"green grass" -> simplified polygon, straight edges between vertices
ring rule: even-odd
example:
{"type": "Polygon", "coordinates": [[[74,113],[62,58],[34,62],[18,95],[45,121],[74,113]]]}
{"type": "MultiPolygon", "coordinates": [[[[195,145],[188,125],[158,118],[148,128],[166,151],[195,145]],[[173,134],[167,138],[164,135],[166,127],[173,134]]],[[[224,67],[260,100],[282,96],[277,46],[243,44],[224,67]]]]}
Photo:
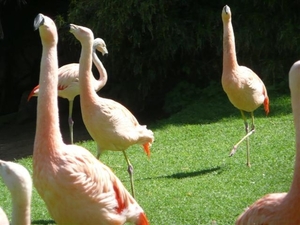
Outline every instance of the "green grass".
{"type": "MultiPolygon", "coordinates": [[[[210,225],[214,220],[220,225],[233,224],[238,215],[250,204],[267,193],[288,191],[291,183],[293,172],[295,151],[294,130],[289,96],[278,97],[278,96],[271,97],[270,115],[266,117],[262,107],[256,110],[255,115],[256,132],[250,137],[251,159],[251,169],[246,166],[246,146],[244,142],[233,157],[228,157],[230,151],[233,146],[244,134],[243,123],[239,111],[232,106],[225,95],[215,99],[201,99],[170,118],[147,125],[155,134],[155,142],[152,146],[151,159],[147,159],[140,146],[134,146],[127,150],[128,154],[135,169],[135,180],[136,198],[145,211],[152,225],[193,225],[197,224],[210,225]]],[[[101,158],[104,163],[109,165],[130,191],[130,187],[126,164],[122,152],[106,152],[101,158]]],[[[54,224],[43,203],[34,189],[32,204],[32,224],[54,224]]],[[[10,198],[8,192],[2,183],[0,183],[0,201],[3,208],[10,214],[10,198]]],[[[96,147],[93,141],[78,143],[89,149],[95,154],[96,147]]],[[[18,161],[32,171],[32,162],[30,157],[18,161]]]]}

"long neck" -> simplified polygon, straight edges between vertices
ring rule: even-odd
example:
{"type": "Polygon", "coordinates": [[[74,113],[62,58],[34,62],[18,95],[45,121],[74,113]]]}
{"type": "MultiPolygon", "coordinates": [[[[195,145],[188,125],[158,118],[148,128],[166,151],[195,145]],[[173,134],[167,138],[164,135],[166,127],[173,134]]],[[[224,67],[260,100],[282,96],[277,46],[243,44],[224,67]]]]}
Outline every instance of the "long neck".
{"type": "MultiPolygon", "coordinates": [[[[90,40],[88,43],[82,44],[81,54],[79,62],[79,77],[80,95],[81,99],[90,99],[94,97],[95,97],[96,93],[93,86],[93,75],[91,70],[92,68],[92,43],[90,40]]],[[[82,103],[86,103],[88,101],[82,101],[82,103]]]]}
{"type": "Polygon", "coordinates": [[[30,209],[30,200],[25,202],[20,202],[20,200],[13,197],[12,202],[13,207],[12,212],[12,221],[11,225],[21,225],[19,224],[25,225],[29,225],[31,224],[30,209]]]}
{"type": "Polygon", "coordinates": [[[297,196],[299,197],[298,201],[300,198],[300,151],[300,105],[298,100],[297,100],[300,95],[300,91],[297,91],[297,93],[291,92],[291,97],[292,105],[294,120],[295,129],[296,139],[296,154],[294,170],[294,175],[292,183],[289,194],[290,194],[294,197],[297,196]]]}
{"type": "Polygon", "coordinates": [[[230,70],[230,71],[238,67],[237,59],[236,57],[235,40],[233,28],[230,18],[228,21],[224,21],[223,24],[223,71],[230,70]]]}
{"type": "Polygon", "coordinates": [[[35,149],[38,149],[39,152],[43,151],[49,153],[55,150],[58,144],[63,142],[59,128],[57,96],[58,70],[57,52],[56,45],[52,44],[53,45],[43,45],[43,49],[40,69],[39,92],[37,108],[37,120],[35,140],[35,149]]]}
{"type": "Polygon", "coordinates": [[[97,55],[95,50],[93,50],[92,57],[94,63],[99,73],[99,78],[96,84],[96,88],[95,86],[96,91],[98,91],[106,84],[107,80],[107,72],[105,68],[100,60],[97,55]]]}

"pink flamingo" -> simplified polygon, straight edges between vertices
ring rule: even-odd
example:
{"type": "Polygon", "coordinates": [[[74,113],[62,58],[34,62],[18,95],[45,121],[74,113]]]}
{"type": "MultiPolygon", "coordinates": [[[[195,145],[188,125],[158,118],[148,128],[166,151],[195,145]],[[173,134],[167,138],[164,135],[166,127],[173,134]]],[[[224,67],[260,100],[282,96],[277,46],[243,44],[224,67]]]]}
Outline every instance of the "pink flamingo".
{"type": "MultiPolygon", "coordinates": [[[[23,166],[17,163],[0,160],[0,175],[11,194],[12,202],[12,225],[31,225],[31,217],[30,210],[32,190],[32,180],[30,175],[27,169],[23,166]]],[[[9,223],[6,215],[0,207],[0,225],[8,225],[9,223]]]]}
{"type": "MultiPolygon", "coordinates": [[[[145,225],[149,224],[146,216],[143,210],[138,204],[111,170],[94,157],[89,151],[82,147],[74,145],[64,145],[59,127],[57,99],[58,66],[57,55],[57,45],[58,37],[55,24],[52,19],[39,13],[34,21],[34,27],[39,30],[40,35],[43,47],[40,71],[39,90],[39,94],[37,106],[37,121],[33,157],[33,182],[39,194],[44,201],[51,216],[57,224],[91,224],[120,225],[129,222],[139,225],[145,225]]],[[[92,64],[92,44],[93,40],[89,39],[88,45],[89,55],[81,53],[79,73],[83,73],[90,72],[92,64]]]]}
{"type": "Polygon", "coordinates": [[[289,83],[291,95],[291,102],[294,119],[295,132],[296,136],[296,155],[293,180],[290,189],[288,193],[278,193],[268,194],[258,200],[254,203],[243,213],[239,217],[236,222],[236,225],[251,225],[255,224],[274,225],[292,225],[300,224],[300,193],[299,189],[300,185],[300,106],[299,102],[300,98],[300,61],[296,61],[292,66],[289,72],[289,83]]]}
{"type": "Polygon", "coordinates": [[[264,104],[264,108],[267,115],[269,112],[269,100],[266,88],[264,84],[260,78],[250,69],[244,66],[239,66],[237,60],[235,46],[235,41],[233,28],[231,20],[231,12],[229,6],[224,6],[222,11],[223,31],[223,63],[222,84],[223,88],[232,104],[241,111],[241,114],[244,121],[245,126],[246,134],[237,144],[235,144],[230,154],[231,157],[236,151],[240,143],[247,139],[247,164],[250,168],[249,136],[255,132],[254,120],[254,116],[253,112],[261,105],[264,104]],[[251,112],[252,124],[251,131],[249,131],[247,120],[243,112],[251,112]]]}
{"type": "MultiPolygon", "coordinates": [[[[99,158],[102,151],[107,150],[118,151],[122,151],[128,165],[128,170],[131,184],[132,194],[134,196],[133,172],[133,168],[126,154],[125,150],[135,144],[142,144],[147,155],[150,156],[150,146],[154,140],[154,136],[152,131],[146,128],[146,126],[141,126],[132,113],[122,105],[115,101],[100,97],[93,90],[93,85],[91,68],[84,65],[83,68],[87,68],[85,72],[81,70],[79,77],[80,93],[80,102],[83,121],[89,133],[97,144],[97,149],[98,151],[97,158],[99,158]]],[[[84,40],[81,36],[87,32],[87,28],[71,24],[70,27],[70,31],[82,44],[83,49],[81,59],[85,59],[90,52],[85,47],[88,40],[84,40]]],[[[80,64],[85,63],[87,62],[83,60],[80,64]]],[[[103,71],[106,69],[102,66],[103,71]]]]}
{"type": "MultiPolygon", "coordinates": [[[[79,93],[79,63],[72,63],[63,66],[59,68],[58,73],[58,96],[67,99],[69,102],[69,111],[68,120],[69,128],[70,132],[71,144],[73,144],[73,128],[74,122],[72,118],[73,105],[74,99],[79,93]]],[[[100,75],[98,81],[93,77],[93,89],[97,92],[106,84],[107,80],[107,75],[106,71],[102,69],[103,66],[96,53],[96,50],[101,51],[102,55],[109,54],[104,40],[100,38],[96,38],[93,43],[93,61],[100,75]]],[[[28,97],[28,102],[32,96],[38,96],[39,90],[39,85],[36,85],[31,92],[28,97]]]]}

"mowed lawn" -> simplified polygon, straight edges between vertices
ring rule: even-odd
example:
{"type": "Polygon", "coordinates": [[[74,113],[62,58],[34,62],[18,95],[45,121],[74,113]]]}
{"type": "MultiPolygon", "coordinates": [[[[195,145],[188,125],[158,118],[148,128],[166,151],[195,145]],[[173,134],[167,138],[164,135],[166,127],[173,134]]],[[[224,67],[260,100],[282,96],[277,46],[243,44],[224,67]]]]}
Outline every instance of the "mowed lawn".
{"type": "MultiPolygon", "coordinates": [[[[270,114],[266,117],[262,106],[255,111],[255,119],[256,131],[250,138],[251,160],[251,168],[246,167],[246,143],[242,143],[233,157],[229,157],[229,153],[234,145],[245,133],[243,121],[238,110],[233,107],[224,94],[217,99],[212,97],[200,99],[179,112],[166,119],[154,122],[148,126],[155,134],[155,140],[151,149],[151,156],[149,160],[140,145],[131,147],[126,151],[134,167],[136,198],[145,211],[152,225],[190,225],[201,224],[205,225],[216,224],[222,225],[233,224],[238,215],[249,205],[267,193],[288,191],[291,183],[294,165],[295,145],[294,128],[289,96],[270,96],[270,114]]],[[[126,163],[122,153],[107,151],[101,157],[102,162],[110,166],[115,173],[130,191],[130,186],[126,163]]],[[[32,224],[55,224],[49,215],[43,202],[34,188],[32,207],[32,224]]],[[[11,212],[11,202],[9,194],[2,181],[0,181],[0,204],[9,215],[11,212]]],[[[96,154],[96,144],[92,141],[78,143],[96,154]]],[[[32,158],[27,158],[17,161],[25,166],[32,172],[32,158]]]]}

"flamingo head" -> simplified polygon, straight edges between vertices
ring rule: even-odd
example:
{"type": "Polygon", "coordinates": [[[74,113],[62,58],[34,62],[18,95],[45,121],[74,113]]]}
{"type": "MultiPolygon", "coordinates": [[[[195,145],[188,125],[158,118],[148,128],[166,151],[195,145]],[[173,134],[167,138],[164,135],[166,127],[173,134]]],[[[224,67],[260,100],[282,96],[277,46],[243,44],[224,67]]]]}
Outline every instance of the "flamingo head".
{"type": "Polygon", "coordinates": [[[108,50],[107,49],[106,44],[103,39],[99,38],[95,38],[97,39],[94,39],[93,45],[93,49],[95,49],[102,53],[103,56],[107,54],[108,54],[108,50]]]}
{"type": "Polygon", "coordinates": [[[222,20],[225,21],[229,21],[231,18],[231,11],[229,6],[227,5],[225,5],[222,10],[222,15],[221,13],[222,17],[222,20]]]}
{"type": "Polygon", "coordinates": [[[13,162],[8,162],[0,160],[0,177],[2,177],[3,181],[9,190],[12,194],[12,196],[16,196],[21,199],[21,198],[25,198],[29,199],[31,196],[32,184],[32,180],[30,175],[27,169],[21,165],[13,162]],[[22,196],[22,193],[26,193],[25,196],[22,196]]]}
{"type": "Polygon", "coordinates": [[[73,24],[70,24],[69,26],[69,30],[75,37],[78,40],[82,43],[82,41],[86,41],[91,42],[89,41],[93,42],[94,38],[93,32],[89,29],[89,28],[73,24]]]}
{"type": "Polygon", "coordinates": [[[40,13],[35,17],[34,22],[34,30],[40,29],[39,30],[40,34],[43,44],[52,44],[56,45],[58,41],[56,25],[52,19],[40,13]]]}

